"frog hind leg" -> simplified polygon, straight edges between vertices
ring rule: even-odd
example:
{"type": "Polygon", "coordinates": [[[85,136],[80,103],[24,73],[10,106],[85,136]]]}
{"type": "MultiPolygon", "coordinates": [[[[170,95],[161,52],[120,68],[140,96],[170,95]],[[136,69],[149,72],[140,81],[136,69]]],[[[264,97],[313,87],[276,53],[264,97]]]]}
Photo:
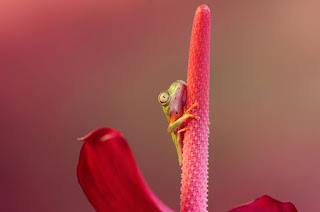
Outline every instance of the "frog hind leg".
{"type": "Polygon", "coordinates": [[[179,137],[177,132],[177,134],[173,132],[171,133],[173,141],[175,145],[178,157],[178,161],[180,166],[181,166],[182,151],[181,151],[182,149],[178,140],[178,136],[179,138],[180,136],[179,137]]]}
{"type": "Polygon", "coordinates": [[[183,137],[181,133],[186,131],[189,130],[189,127],[184,127],[186,128],[183,128],[179,130],[178,129],[177,136],[177,140],[176,144],[177,142],[176,148],[180,148],[176,150],[179,151],[178,155],[179,159],[179,164],[181,167],[182,163],[182,156],[183,150],[182,152],[183,146],[183,137]],[[180,152],[180,157],[179,158],[179,154],[180,152]]]}

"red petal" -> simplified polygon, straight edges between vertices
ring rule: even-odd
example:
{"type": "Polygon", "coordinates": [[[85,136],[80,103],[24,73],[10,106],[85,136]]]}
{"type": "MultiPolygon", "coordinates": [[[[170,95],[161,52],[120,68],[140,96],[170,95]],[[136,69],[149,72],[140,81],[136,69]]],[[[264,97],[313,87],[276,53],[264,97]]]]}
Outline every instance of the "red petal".
{"type": "Polygon", "coordinates": [[[230,211],[227,212],[297,212],[297,210],[293,204],[289,202],[281,202],[270,197],[266,195],[265,195],[261,197],[252,202],[249,203],[230,210],[230,211]]]}
{"type": "Polygon", "coordinates": [[[101,212],[110,211],[172,211],[157,198],[148,187],[141,174],[134,159],[133,155],[126,141],[118,131],[108,128],[101,128],[96,130],[84,137],[79,139],[85,142],[82,147],[80,154],[77,172],[79,182],[83,190],[89,201],[97,211],[101,212]]]}

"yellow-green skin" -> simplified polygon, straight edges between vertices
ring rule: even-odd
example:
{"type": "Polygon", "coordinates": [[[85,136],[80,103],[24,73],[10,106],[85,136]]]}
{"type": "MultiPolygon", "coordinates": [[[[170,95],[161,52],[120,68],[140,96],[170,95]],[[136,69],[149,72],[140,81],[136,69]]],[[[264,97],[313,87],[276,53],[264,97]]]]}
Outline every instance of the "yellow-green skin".
{"type": "Polygon", "coordinates": [[[181,167],[182,159],[183,136],[184,135],[180,134],[188,129],[183,127],[185,122],[188,118],[195,118],[195,116],[189,113],[185,113],[186,97],[186,83],[181,80],[176,80],[169,88],[169,89],[160,93],[158,99],[161,105],[169,123],[168,132],[171,133],[174,144],[175,144],[178,156],[179,164],[181,167]]]}

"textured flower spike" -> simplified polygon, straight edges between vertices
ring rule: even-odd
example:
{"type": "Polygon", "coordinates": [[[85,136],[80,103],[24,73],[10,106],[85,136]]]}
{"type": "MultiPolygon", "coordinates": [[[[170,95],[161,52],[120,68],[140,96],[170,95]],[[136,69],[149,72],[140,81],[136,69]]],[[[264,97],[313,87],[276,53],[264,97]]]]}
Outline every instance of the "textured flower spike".
{"type": "Polygon", "coordinates": [[[182,173],[181,202],[181,211],[207,211],[207,201],[208,165],[208,139],[209,129],[208,125],[209,121],[209,90],[210,68],[210,10],[207,5],[202,5],[197,8],[194,19],[190,45],[187,81],[187,109],[196,101],[199,105],[193,109],[193,114],[200,116],[200,120],[191,120],[187,123],[190,130],[185,133],[185,138],[183,142],[182,173]]]}

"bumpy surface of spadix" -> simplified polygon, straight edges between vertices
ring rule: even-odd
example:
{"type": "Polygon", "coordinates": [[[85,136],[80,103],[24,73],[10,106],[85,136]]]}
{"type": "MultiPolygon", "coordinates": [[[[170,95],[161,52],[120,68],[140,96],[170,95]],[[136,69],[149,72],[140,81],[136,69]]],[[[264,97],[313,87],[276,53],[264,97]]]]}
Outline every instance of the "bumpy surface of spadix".
{"type": "Polygon", "coordinates": [[[181,199],[181,211],[196,211],[198,212],[207,211],[207,201],[208,165],[208,136],[209,130],[208,126],[209,118],[209,90],[210,68],[210,11],[207,5],[202,5],[197,8],[194,19],[190,45],[187,81],[187,109],[196,101],[199,105],[192,110],[193,114],[200,116],[200,120],[191,120],[187,123],[190,130],[185,133],[182,162],[182,176],[181,199]]]}

